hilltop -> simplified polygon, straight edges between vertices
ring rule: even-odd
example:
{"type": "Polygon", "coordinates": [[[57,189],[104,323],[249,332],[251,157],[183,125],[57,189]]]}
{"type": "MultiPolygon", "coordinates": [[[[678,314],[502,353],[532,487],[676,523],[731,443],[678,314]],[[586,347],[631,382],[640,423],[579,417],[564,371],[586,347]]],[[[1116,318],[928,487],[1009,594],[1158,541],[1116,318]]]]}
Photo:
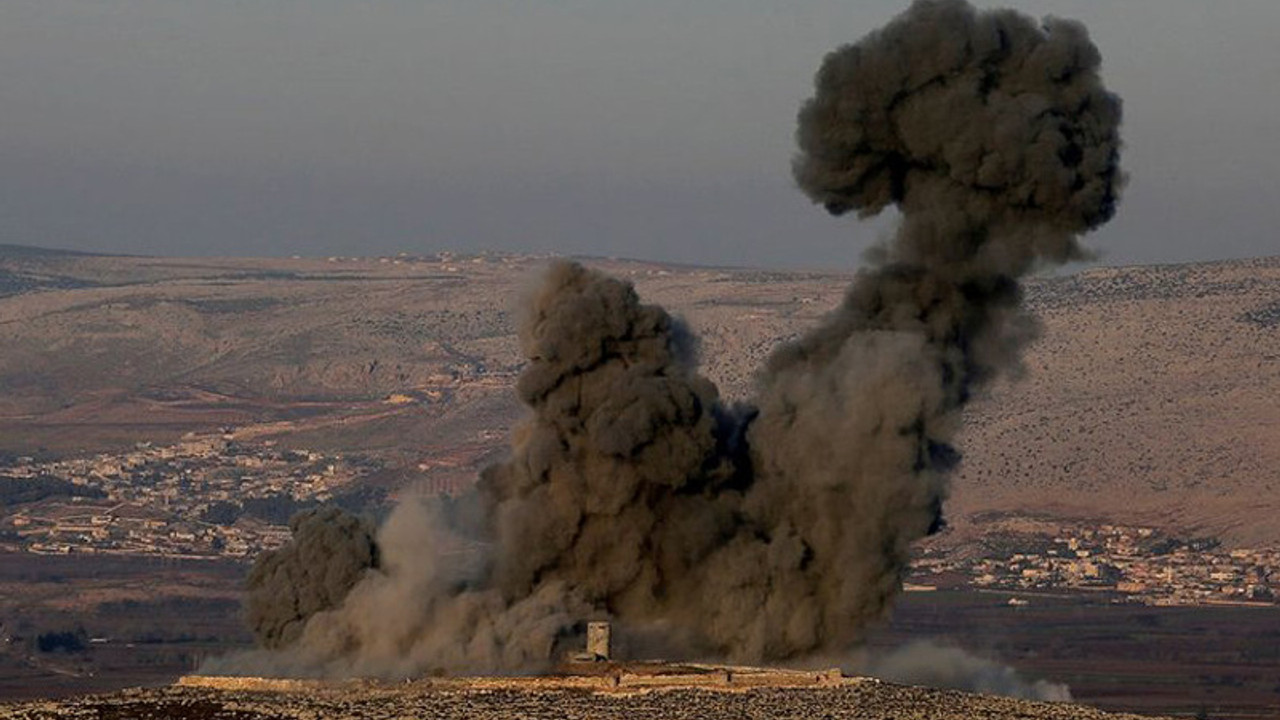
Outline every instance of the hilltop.
{"type": "Polygon", "coordinates": [[[204,720],[243,720],[329,717],[382,719],[417,717],[495,720],[506,718],[646,718],[650,719],[789,718],[958,720],[979,717],[991,720],[1135,720],[1152,716],[1110,714],[1081,705],[1035,702],[889,684],[872,680],[856,681],[834,687],[770,687],[745,689],[672,687],[659,689],[598,691],[529,678],[522,682],[476,683],[473,688],[454,681],[421,681],[399,687],[355,682],[324,687],[305,682],[290,690],[223,690],[193,687],[135,690],[63,701],[44,701],[0,707],[0,716],[17,720],[49,720],[86,717],[103,718],[146,717],[197,718],[204,720]]]}

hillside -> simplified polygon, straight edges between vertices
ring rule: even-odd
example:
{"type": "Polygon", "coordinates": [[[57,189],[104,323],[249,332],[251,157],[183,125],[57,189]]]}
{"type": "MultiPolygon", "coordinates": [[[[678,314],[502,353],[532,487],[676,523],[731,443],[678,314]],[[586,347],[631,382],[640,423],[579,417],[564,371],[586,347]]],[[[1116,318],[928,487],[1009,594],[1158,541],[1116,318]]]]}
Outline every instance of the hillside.
{"type": "MultiPolygon", "coordinates": [[[[496,451],[519,412],[510,387],[521,364],[513,328],[519,297],[545,259],[499,255],[302,259],[177,259],[48,254],[0,249],[0,450],[18,454],[84,452],[226,426],[288,444],[373,453],[404,469],[403,482],[437,471],[464,479],[496,451]]],[[[1020,377],[1001,381],[970,406],[961,445],[965,459],[955,484],[950,517],[960,532],[985,513],[1042,514],[1146,523],[1244,544],[1280,544],[1280,417],[1280,258],[1189,265],[1095,269],[1031,282],[1026,301],[1042,327],[1020,377]]],[[[702,365],[728,399],[748,397],[753,371],[776,343],[799,333],[838,301],[851,275],[669,266],[621,260],[590,260],[590,264],[634,281],[641,295],[682,315],[702,338],[702,365]]]]}
{"type": "Polygon", "coordinates": [[[1238,262],[1092,270],[1076,276],[1032,283],[1027,303],[1043,326],[1042,335],[1028,353],[1024,378],[998,384],[986,399],[971,406],[963,441],[968,457],[956,484],[956,507],[962,511],[1020,509],[1145,521],[1190,534],[1212,534],[1243,544],[1273,544],[1280,541],[1280,527],[1270,520],[1280,508],[1280,278],[1280,258],[1238,262]]]}

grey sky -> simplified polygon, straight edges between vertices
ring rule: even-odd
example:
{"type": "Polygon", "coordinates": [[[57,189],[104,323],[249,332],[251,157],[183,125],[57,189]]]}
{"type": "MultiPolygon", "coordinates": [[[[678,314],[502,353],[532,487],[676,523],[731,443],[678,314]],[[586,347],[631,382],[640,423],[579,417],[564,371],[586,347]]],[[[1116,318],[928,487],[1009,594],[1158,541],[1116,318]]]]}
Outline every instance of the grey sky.
{"type": "MultiPolygon", "coordinates": [[[[813,267],[849,266],[888,223],[829,218],[792,187],[789,172],[795,112],[824,53],[879,26],[907,5],[903,2],[712,0],[595,0],[2,0],[0,21],[0,241],[147,254],[367,254],[489,249],[631,256],[688,262],[813,267]]],[[[1085,21],[1103,54],[1106,82],[1126,100],[1126,164],[1132,179],[1117,219],[1091,239],[1114,262],[1164,262],[1280,253],[1280,45],[1280,4],[1271,0],[1021,0],[1008,4],[1038,17],[1050,13],[1085,21]]]]}

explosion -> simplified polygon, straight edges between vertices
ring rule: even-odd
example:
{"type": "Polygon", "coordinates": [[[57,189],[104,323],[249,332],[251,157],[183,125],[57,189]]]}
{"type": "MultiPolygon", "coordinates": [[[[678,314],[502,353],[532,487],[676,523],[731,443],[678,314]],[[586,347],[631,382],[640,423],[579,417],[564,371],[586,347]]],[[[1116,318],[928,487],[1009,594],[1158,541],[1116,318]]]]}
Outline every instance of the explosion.
{"type": "MultiPolygon", "coordinates": [[[[211,668],[316,675],[406,675],[428,671],[503,672],[539,670],[587,618],[607,617],[636,638],[657,636],[678,652],[743,662],[784,661],[849,652],[899,591],[912,542],[939,529],[961,409],[975,390],[1015,364],[1032,325],[1019,311],[1019,278],[1035,268],[1085,257],[1077,238],[1112,217],[1124,175],[1118,170],[1120,102],[1099,80],[1100,55],[1079,23],[1051,18],[1039,24],[1013,11],[978,11],[962,0],[919,0],[886,27],[827,55],[816,76],[814,96],[800,108],[794,176],[802,191],[833,214],[874,215],[893,205],[902,216],[893,240],[873,251],[840,306],[805,336],[776,350],[758,376],[758,392],[750,406],[727,407],[696,367],[696,342],[683,324],[659,307],[643,304],[629,284],[569,262],[555,263],[527,306],[519,337],[528,362],[516,387],[530,414],[514,433],[510,458],[485,470],[473,494],[447,507],[406,502],[379,531],[368,568],[356,583],[323,581],[349,590],[341,601],[315,602],[256,628],[265,650],[226,659],[211,668]]],[[[290,554],[310,559],[309,535],[297,531],[290,554]]],[[[287,574],[292,583],[321,582],[329,573],[287,574]]],[[[253,587],[276,594],[275,582],[253,587]]]]}

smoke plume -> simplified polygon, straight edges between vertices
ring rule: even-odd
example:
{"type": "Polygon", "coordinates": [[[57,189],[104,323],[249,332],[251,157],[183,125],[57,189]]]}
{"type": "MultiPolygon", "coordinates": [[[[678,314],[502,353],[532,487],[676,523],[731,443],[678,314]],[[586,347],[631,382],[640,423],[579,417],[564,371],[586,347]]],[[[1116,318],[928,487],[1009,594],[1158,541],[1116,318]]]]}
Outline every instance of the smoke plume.
{"type": "Polygon", "coordinates": [[[895,205],[903,217],[894,239],[874,251],[840,306],[800,340],[777,349],[760,373],[758,393],[751,406],[726,407],[696,367],[696,344],[685,326],[660,308],[642,303],[630,285],[573,263],[555,263],[526,307],[519,338],[528,361],[516,389],[531,413],[514,433],[510,458],[484,471],[474,494],[450,508],[403,505],[378,534],[381,566],[367,571],[340,605],[314,611],[301,633],[259,635],[295,641],[281,652],[260,652],[236,666],[298,673],[399,675],[425,671],[526,671],[545,666],[588,618],[613,617],[622,633],[659,635],[685,653],[741,661],[784,661],[846,653],[887,610],[902,581],[911,542],[940,528],[948,474],[960,458],[951,444],[966,400],[999,372],[1014,365],[1030,326],[1019,313],[1019,278],[1033,268],[1084,256],[1077,237],[1112,217],[1122,176],[1118,169],[1120,102],[1100,84],[1098,53],[1078,23],[1053,19],[1040,24],[1011,11],[978,12],[962,0],[920,0],[888,26],[828,55],[817,74],[815,94],[800,110],[794,175],[802,191],[831,212],[869,216],[895,205]]]}
{"type": "Polygon", "coordinates": [[[336,507],[326,507],[302,511],[290,519],[291,542],[278,550],[261,553],[247,579],[245,611],[246,619],[258,645],[271,649],[283,648],[297,640],[307,620],[315,613],[337,607],[368,569],[378,567],[378,553],[371,524],[336,507]]]}
{"type": "MultiPolygon", "coordinates": [[[[757,479],[747,500],[748,510],[768,528],[768,546],[752,553],[770,569],[740,600],[765,610],[743,621],[762,638],[741,638],[764,657],[783,657],[856,641],[868,621],[883,615],[905,569],[910,542],[939,527],[947,474],[960,458],[951,445],[961,408],[975,389],[1015,361],[1028,325],[1018,317],[1019,277],[1035,266],[1081,257],[1077,235],[1112,217],[1117,196],[1120,104],[1097,77],[1100,57],[1079,23],[1050,19],[1041,26],[1012,11],[978,12],[961,0],[921,0],[883,29],[828,55],[816,77],[816,93],[800,110],[794,176],[803,191],[835,215],[854,210],[866,217],[895,204],[903,217],[893,241],[873,254],[873,266],[857,275],[842,304],[817,329],[771,356],[763,375],[758,417],[747,432],[757,479]]],[[[744,588],[723,587],[732,596],[744,588]]]]}

